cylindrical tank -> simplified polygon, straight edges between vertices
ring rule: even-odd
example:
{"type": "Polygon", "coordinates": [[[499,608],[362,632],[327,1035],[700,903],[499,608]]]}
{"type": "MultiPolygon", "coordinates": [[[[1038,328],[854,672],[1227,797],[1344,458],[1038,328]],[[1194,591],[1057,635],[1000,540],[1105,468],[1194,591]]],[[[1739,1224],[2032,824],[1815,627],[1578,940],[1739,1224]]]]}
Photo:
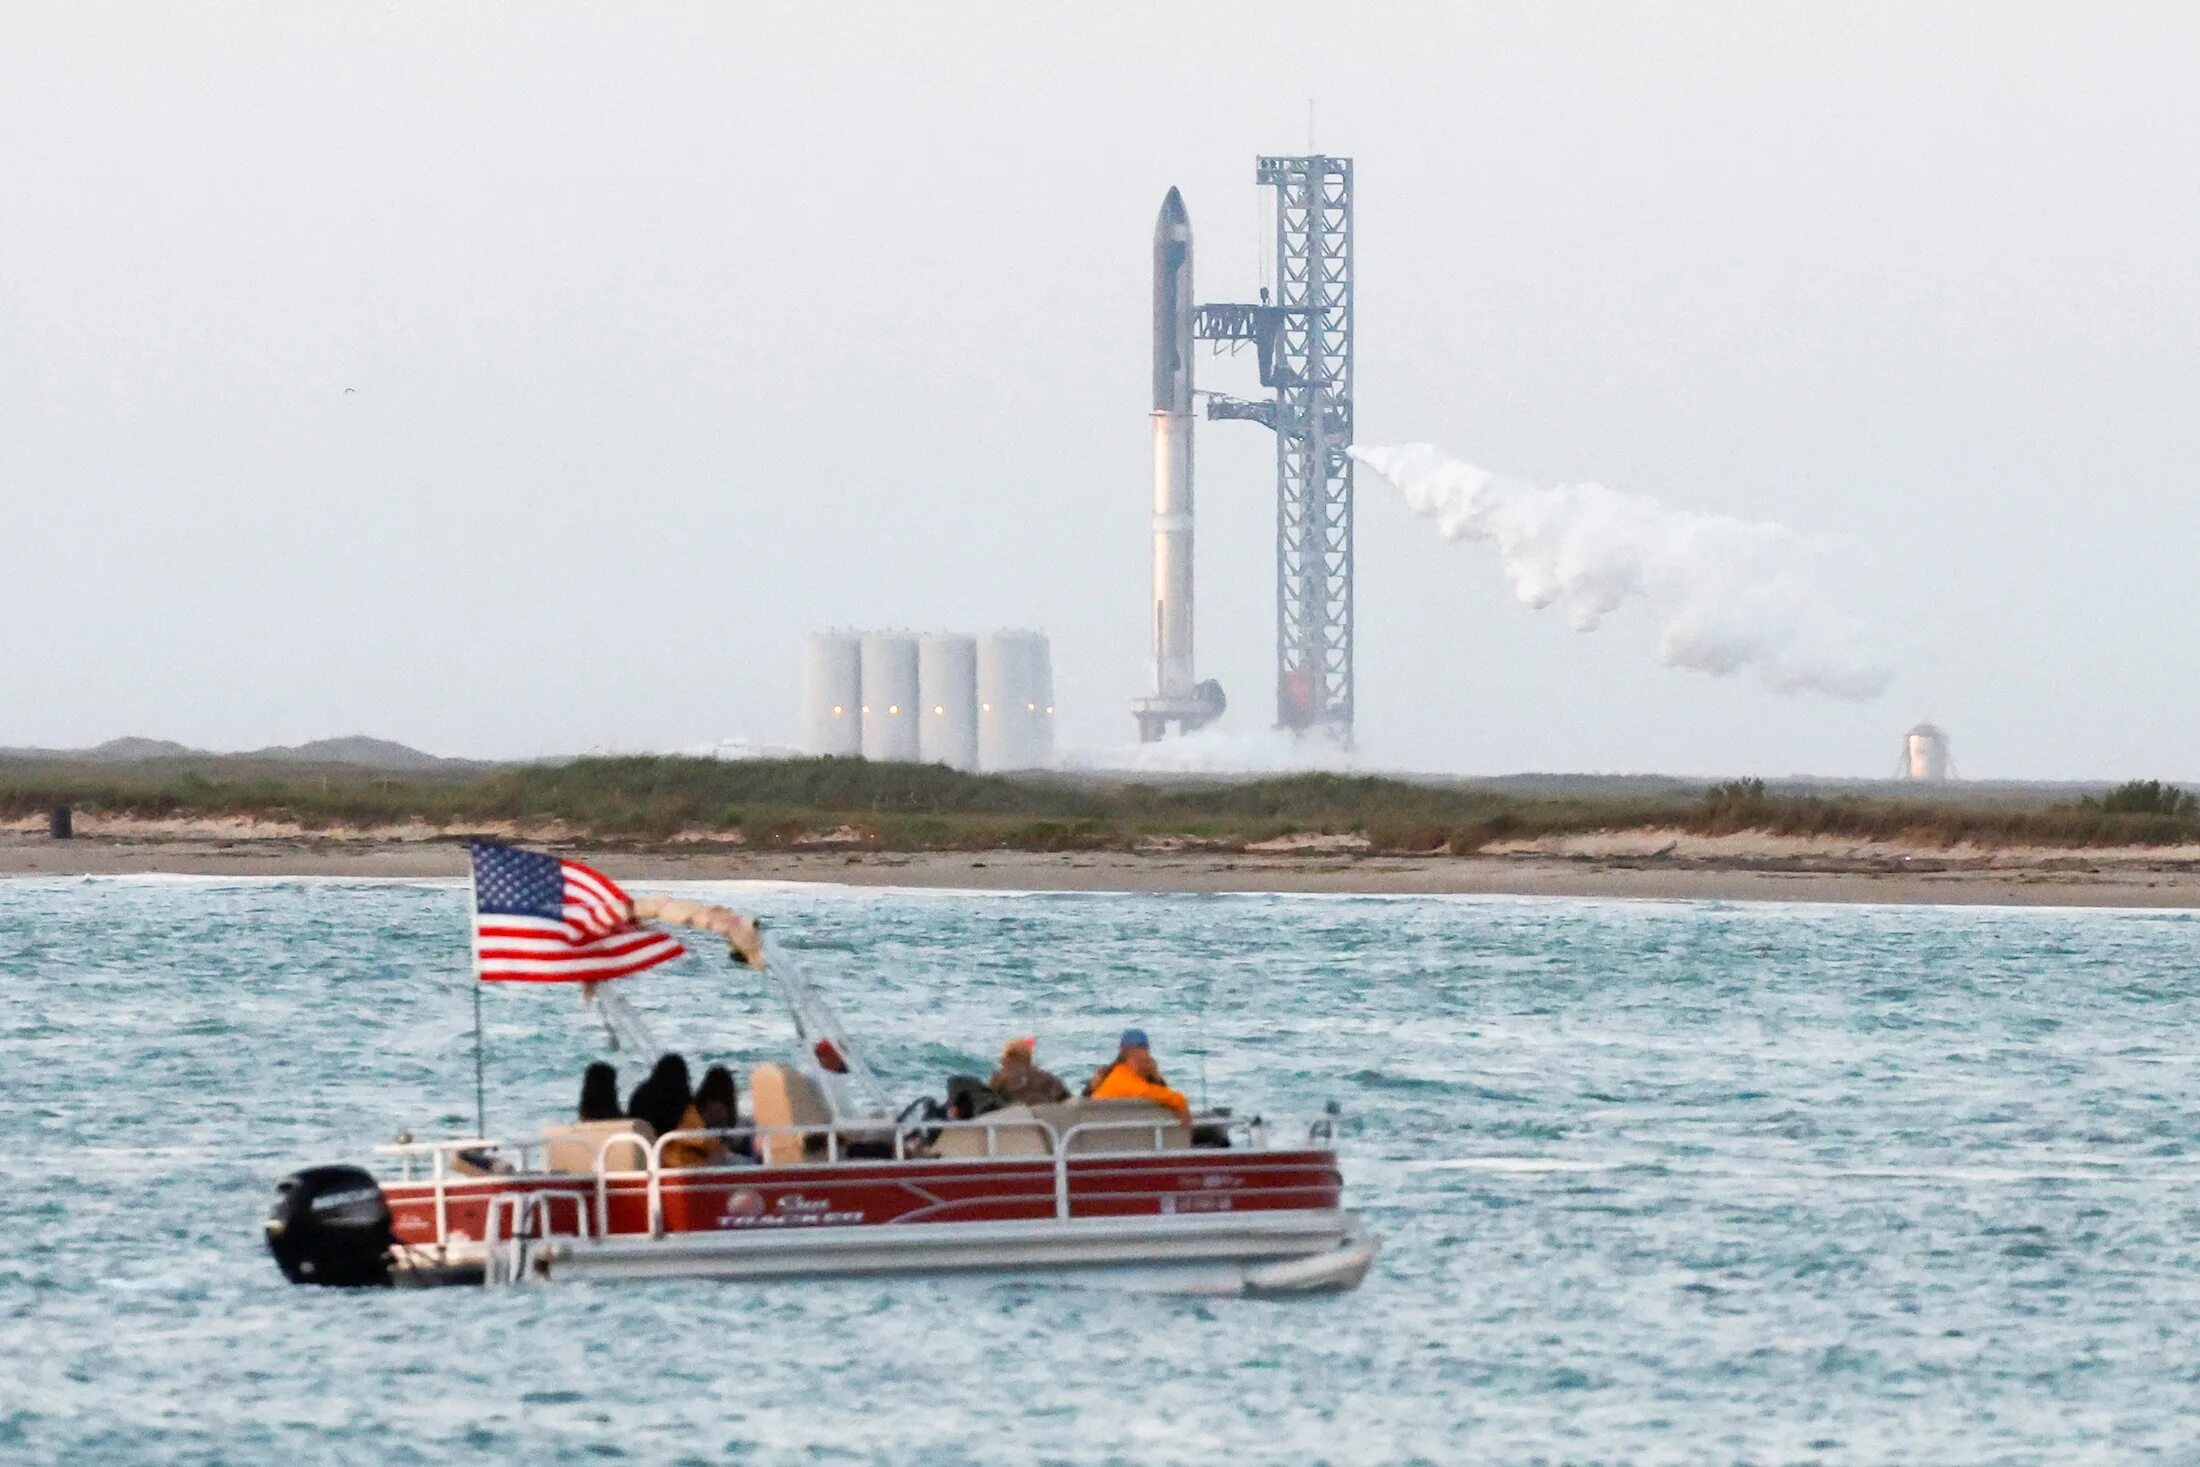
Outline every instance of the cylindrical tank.
{"type": "Polygon", "coordinates": [[[849,631],[814,632],[808,639],[804,696],[807,721],[806,751],[812,755],[851,757],[862,753],[861,682],[861,645],[859,637],[849,631]]]}
{"type": "Polygon", "coordinates": [[[1022,702],[1019,668],[1022,646],[1013,633],[995,632],[981,637],[977,651],[977,677],[979,705],[979,749],[981,769],[990,772],[1024,767],[1025,750],[1021,741],[1023,724],[1014,714],[1022,702]]]}
{"type": "Polygon", "coordinates": [[[1053,763],[1055,711],[1050,644],[1044,634],[1033,634],[1031,640],[1031,685],[1033,696],[1029,701],[1030,733],[1033,767],[1048,767],[1053,763]]]}
{"type": "Polygon", "coordinates": [[[1944,730],[1931,723],[1920,723],[1906,734],[1904,754],[1904,776],[1906,780],[1924,782],[1946,782],[1950,777],[1950,757],[1948,737],[1944,730]]]}
{"type": "Polygon", "coordinates": [[[919,749],[924,762],[942,764],[961,771],[978,768],[977,659],[975,638],[966,635],[932,634],[920,638],[918,645],[918,680],[920,708],[919,749]]]}
{"type": "Polygon", "coordinates": [[[916,763],[920,757],[918,728],[919,686],[917,640],[909,634],[864,634],[860,644],[860,666],[862,726],[860,748],[865,759],[916,763]]]}
{"type": "Polygon", "coordinates": [[[1026,769],[1045,766],[1051,760],[1052,696],[1050,657],[1045,637],[1029,631],[1002,631],[986,635],[979,643],[977,657],[979,752],[980,767],[989,771],[1026,769]]]}

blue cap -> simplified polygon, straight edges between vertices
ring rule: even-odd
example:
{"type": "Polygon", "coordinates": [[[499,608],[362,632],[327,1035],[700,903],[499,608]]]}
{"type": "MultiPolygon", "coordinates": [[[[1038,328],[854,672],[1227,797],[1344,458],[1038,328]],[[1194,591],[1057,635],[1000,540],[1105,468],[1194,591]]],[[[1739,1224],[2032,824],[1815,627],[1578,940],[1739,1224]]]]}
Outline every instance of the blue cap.
{"type": "Polygon", "coordinates": [[[1124,1030],[1118,1043],[1120,1048],[1149,1048],[1148,1036],[1145,1031],[1139,1028],[1132,1028],[1124,1030]]]}

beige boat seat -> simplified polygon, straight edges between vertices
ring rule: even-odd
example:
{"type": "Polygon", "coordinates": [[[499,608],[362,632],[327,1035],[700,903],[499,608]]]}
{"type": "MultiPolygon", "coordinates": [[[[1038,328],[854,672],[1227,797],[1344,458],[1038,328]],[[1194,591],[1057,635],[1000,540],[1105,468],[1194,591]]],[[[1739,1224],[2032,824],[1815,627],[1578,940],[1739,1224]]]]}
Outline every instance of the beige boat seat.
{"type": "Polygon", "coordinates": [[[647,1123],[631,1119],[615,1119],[544,1127],[545,1163],[548,1172],[564,1174],[594,1174],[600,1151],[605,1171],[647,1170],[650,1146],[656,1134],[647,1123]],[[605,1146],[609,1138],[632,1138],[605,1146]]]}
{"type": "Polygon", "coordinates": [[[762,1063],[750,1070],[749,1089],[759,1159],[766,1165],[797,1164],[813,1153],[824,1153],[824,1137],[772,1133],[770,1128],[824,1126],[831,1123],[831,1114],[820,1089],[810,1077],[781,1063],[762,1063]]]}
{"type": "Polygon", "coordinates": [[[1192,1129],[1165,1105],[1142,1099],[1083,1099],[1035,1106],[1015,1105],[978,1117],[978,1125],[943,1129],[932,1149],[935,1156],[960,1157],[1052,1155],[1053,1137],[1066,1134],[1075,1126],[1106,1122],[1110,1128],[1090,1130],[1069,1139],[1068,1152],[1073,1155],[1106,1152],[1146,1152],[1189,1148],[1192,1129]]]}

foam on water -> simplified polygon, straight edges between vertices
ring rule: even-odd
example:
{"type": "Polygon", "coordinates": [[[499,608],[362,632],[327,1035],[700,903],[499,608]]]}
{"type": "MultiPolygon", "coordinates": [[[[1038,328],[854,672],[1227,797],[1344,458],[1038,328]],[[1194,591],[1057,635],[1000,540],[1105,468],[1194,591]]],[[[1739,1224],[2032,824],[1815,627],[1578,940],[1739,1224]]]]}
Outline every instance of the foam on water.
{"type": "MultiPolygon", "coordinates": [[[[2189,914],[1775,907],[1550,900],[954,894],[720,883],[810,958],[900,1094],[985,1065],[1002,1037],[1036,1031],[1043,1060],[1076,1077],[1133,1021],[1152,1030],[1176,1082],[1295,1127],[1333,1097],[1344,1105],[1350,1188],[1387,1248],[1363,1291],[1299,1304],[1170,1300],[967,1280],[332,1294],[282,1286],[257,1237],[273,1180],[298,1164],[363,1156],[392,1133],[471,1126],[470,1008],[462,889],[446,882],[0,881],[0,1240],[0,1460],[195,1463],[522,1461],[866,1461],[2065,1460],[2181,1454],[2200,1346],[2199,1101],[2188,1082],[2200,925],[2189,914]]],[[[488,991],[493,1128],[533,1127],[562,1113],[601,1036],[570,993],[488,991]]],[[[692,1058],[745,1063],[782,1052],[787,1030],[752,977],[696,957],[629,990],[692,1058]]]]}

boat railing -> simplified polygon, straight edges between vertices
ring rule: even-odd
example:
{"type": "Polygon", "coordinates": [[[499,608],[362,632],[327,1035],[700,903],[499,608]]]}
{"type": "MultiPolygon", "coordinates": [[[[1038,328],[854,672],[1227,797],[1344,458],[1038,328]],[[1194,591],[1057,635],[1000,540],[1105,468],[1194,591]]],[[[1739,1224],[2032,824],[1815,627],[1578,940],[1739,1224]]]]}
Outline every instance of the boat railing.
{"type": "Polygon", "coordinates": [[[415,1173],[416,1164],[426,1163],[429,1178],[441,1175],[471,1178],[500,1174],[495,1163],[502,1162],[513,1171],[527,1172],[542,1160],[546,1144],[541,1141],[500,1141],[476,1136],[425,1141],[403,1140],[373,1147],[375,1155],[397,1158],[402,1181],[421,1180],[415,1173]],[[486,1159],[489,1165],[465,1165],[475,1155],[486,1159]]]}
{"type": "MultiPolygon", "coordinates": [[[[844,1146],[849,1142],[874,1146],[891,1138],[893,1161],[912,1160],[908,1147],[908,1131],[895,1122],[868,1119],[793,1126],[756,1126],[678,1130],[656,1138],[648,1150],[648,1214],[652,1237],[663,1235],[662,1190],[664,1172],[689,1170],[664,1166],[662,1153],[669,1142],[715,1141],[723,1144],[746,1143],[752,1155],[762,1156],[772,1140],[793,1140],[806,1156],[812,1139],[823,1139],[826,1164],[837,1164],[845,1158],[844,1146]]],[[[631,1151],[634,1137],[611,1138],[598,1147],[596,1172],[599,1227],[603,1226],[608,1213],[608,1174],[604,1166],[609,1148],[623,1139],[631,1151]]],[[[978,1126],[983,1123],[946,1121],[926,1125],[926,1131],[978,1126]]],[[[987,1156],[996,1155],[995,1137],[987,1135],[987,1156]]]]}
{"type": "MultiPolygon", "coordinates": [[[[930,1142],[946,1131],[981,1131],[987,1146],[983,1156],[956,1160],[1025,1163],[1040,1159],[1030,1154],[1001,1154],[998,1133],[1004,1130],[1044,1131],[1054,1170],[1054,1207],[1058,1220],[1070,1217],[1069,1157],[1078,1137],[1113,1132],[1145,1135],[1152,1144],[1112,1151],[1103,1148],[1076,1153],[1089,1159],[1111,1156],[1147,1156],[1164,1150],[1171,1134],[1186,1131],[1186,1123],[1173,1120],[1093,1120],[1076,1123],[1064,1130],[1036,1116],[1022,1116],[996,1124],[984,1118],[925,1122],[920,1127],[866,1120],[780,1127],[750,1127],[680,1130],[663,1134],[649,1147],[647,1179],[648,1224],[652,1238],[664,1236],[663,1187],[666,1172],[681,1174],[691,1169],[665,1167],[662,1158],[666,1144],[676,1141],[758,1142],[780,1137],[800,1139],[805,1149],[813,1136],[825,1139],[827,1165],[843,1161],[843,1138],[876,1145],[891,1134],[893,1155],[875,1159],[899,1161],[923,1159],[909,1150],[910,1136],[921,1133],[930,1142]]],[[[1246,1147],[1259,1149],[1265,1137],[1259,1118],[1216,1114],[1193,1117],[1192,1127],[1244,1138],[1246,1147]]],[[[609,1183],[613,1174],[604,1166],[609,1148],[623,1141],[631,1151],[635,1137],[609,1137],[598,1149],[596,1170],[597,1230],[608,1232],[609,1183]]]]}
{"type": "Polygon", "coordinates": [[[376,1155],[396,1158],[401,1182],[428,1181],[433,1184],[435,1233],[438,1246],[446,1245],[449,1235],[449,1207],[448,1186],[454,1175],[465,1180],[478,1180],[498,1176],[495,1170],[469,1166],[464,1172],[453,1172],[452,1160],[463,1155],[482,1155],[497,1161],[508,1151],[518,1151],[519,1159],[512,1169],[526,1171],[530,1149],[539,1150],[539,1143],[500,1143],[483,1137],[462,1137],[417,1142],[408,1138],[374,1147],[376,1155]],[[416,1166],[425,1162],[427,1177],[416,1176],[416,1166]]]}
{"type": "Polygon", "coordinates": [[[591,1234],[591,1211],[584,1195],[572,1192],[530,1190],[504,1193],[489,1198],[484,1221],[484,1283],[490,1285],[520,1283],[526,1278],[530,1243],[568,1236],[583,1239],[591,1234]],[[559,1204],[571,1203],[574,1227],[570,1234],[561,1233],[557,1226],[559,1204]]]}
{"type": "MultiPolygon", "coordinates": [[[[1183,1128],[1180,1122],[1117,1120],[1095,1120],[1076,1123],[1054,1136],[1052,1147],[1055,1175],[1055,1208],[1058,1221],[1070,1218],[1069,1160],[1073,1144],[1081,1135],[1114,1132],[1147,1133],[1153,1144],[1143,1150],[1158,1152],[1164,1149],[1169,1132],[1183,1128]]],[[[1228,1124],[1227,1118],[1215,1124],[1228,1124]]]]}
{"type": "MultiPolygon", "coordinates": [[[[700,1168],[666,1166],[663,1156],[669,1142],[747,1143],[756,1152],[775,1139],[795,1139],[806,1153],[814,1139],[823,1141],[825,1165],[850,1160],[907,1161],[929,1159],[928,1146],[946,1131],[979,1132],[986,1138],[983,1155],[954,1159],[965,1164],[1027,1164],[1047,1158],[1053,1162],[1053,1205],[1058,1219],[1071,1217],[1069,1159],[1154,1155],[1187,1125],[1171,1119],[1094,1119],[1062,1128],[1034,1115],[996,1122],[990,1118],[930,1121],[910,1126],[869,1118],[809,1125],[687,1129],[668,1132],[647,1142],[634,1133],[614,1133],[600,1139],[593,1160],[593,1219],[581,1202],[587,1193],[530,1188],[514,1197],[575,1199],[581,1236],[609,1234],[610,1186],[614,1180],[645,1177],[650,1236],[664,1233],[663,1191],[666,1174],[681,1176],[700,1168]],[[1045,1154],[1001,1152],[1001,1132],[1044,1132],[1045,1154]],[[1078,1149],[1077,1141],[1111,1134],[1141,1137],[1145,1145],[1078,1149]],[[850,1145],[877,1146],[891,1141],[892,1152],[875,1158],[852,1156],[850,1145]],[[645,1166],[611,1166],[612,1152],[646,1155],[645,1166]],[[912,1149],[912,1138],[922,1136],[926,1150],[912,1149]]],[[[546,1173],[544,1142],[495,1142],[485,1138],[467,1137],[424,1142],[406,1141],[376,1147],[376,1154],[396,1158],[402,1182],[429,1181],[433,1187],[436,1244],[449,1243],[449,1187],[495,1181],[504,1175],[546,1173]],[[453,1167],[453,1159],[476,1155],[511,1168],[453,1167]]],[[[1250,1150],[1265,1149],[1266,1133],[1261,1119],[1213,1113],[1193,1116],[1190,1127],[1200,1133],[1220,1133],[1250,1150]]],[[[497,1234],[511,1239],[493,1201],[484,1228],[493,1255],[497,1234]]],[[[540,1215],[514,1212],[513,1229],[540,1215]]]]}

